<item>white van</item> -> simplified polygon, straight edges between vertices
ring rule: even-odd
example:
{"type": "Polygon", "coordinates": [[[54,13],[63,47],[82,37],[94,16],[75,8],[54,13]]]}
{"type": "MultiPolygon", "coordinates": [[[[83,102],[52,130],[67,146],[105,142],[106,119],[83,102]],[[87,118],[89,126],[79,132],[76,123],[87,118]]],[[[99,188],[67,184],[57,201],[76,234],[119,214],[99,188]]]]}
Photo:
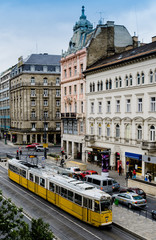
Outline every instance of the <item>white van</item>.
{"type": "Polygon", "coordinates": [[[95,175],[86,175],[85,180],[85,181],[89,183],[95,187],[96,187],[108,193],[111,193],[113,190],[113,179],[108,177],[107,179],[105,176],[99,175],[93,174],[95,175]]]}

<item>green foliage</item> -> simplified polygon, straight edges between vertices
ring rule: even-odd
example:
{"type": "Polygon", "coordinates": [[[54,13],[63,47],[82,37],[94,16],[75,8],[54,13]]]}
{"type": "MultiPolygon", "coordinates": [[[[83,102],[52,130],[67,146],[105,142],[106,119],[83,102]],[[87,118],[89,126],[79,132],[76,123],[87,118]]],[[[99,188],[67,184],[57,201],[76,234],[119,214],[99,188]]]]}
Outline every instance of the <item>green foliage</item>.
{"type": "Polygon", "coordinates": [[[47,155],[55,158],[60,158],[60,156],[56,154],[52,153],[51,153],[47,155]]]}
{"type": "Polygon", "coordinates": [[[49,224],[43,222],[43,221],[40,217],[38,220],[32,219],[31,225],[31,229],[29,229],[29,225],[23,221],[23,219],[22,208],[17,208],[11,201],[11,199],[4,199],[2,195],[2,191],[0,191],[0,239],[3,240],[52,240],[54,237],[53,233],[51,232],[49,228],[49,224]]]}

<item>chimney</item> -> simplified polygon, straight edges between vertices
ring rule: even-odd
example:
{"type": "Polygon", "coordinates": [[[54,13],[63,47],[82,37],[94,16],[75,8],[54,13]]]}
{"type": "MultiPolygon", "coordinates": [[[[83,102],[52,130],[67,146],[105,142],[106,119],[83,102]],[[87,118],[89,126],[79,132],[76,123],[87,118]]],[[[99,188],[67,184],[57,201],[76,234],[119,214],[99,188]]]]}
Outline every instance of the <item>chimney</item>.
{"type": "Polygon", "coordinates": [[[132,37],[133,43],[133,48],[138,47],[138,36],[133,35],[135,36],[132,37]]]}
{"type": "Polygon", "coordinates": [[[156,40],[156,36],[153,36],[152,38],[152,42],[155,42],[156,40]]]}

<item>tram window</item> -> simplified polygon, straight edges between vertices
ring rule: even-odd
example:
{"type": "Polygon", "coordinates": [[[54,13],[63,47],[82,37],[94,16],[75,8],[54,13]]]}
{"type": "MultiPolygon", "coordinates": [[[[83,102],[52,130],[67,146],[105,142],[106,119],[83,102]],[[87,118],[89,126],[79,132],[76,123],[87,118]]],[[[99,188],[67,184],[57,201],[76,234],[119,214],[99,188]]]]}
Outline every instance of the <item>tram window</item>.
{"type": "Polygon", "coordinates": [[[68,199],[72,201],[73,201],[73,192],[68,190],[68,199]]]}
{"type": "Polygon", "coordinates": [[[19,169],[17,167],[10,164],[9,165],[9,169],[14,172],[19,174],[19,169]]]}
{"type": "Polygon", "coordinates": [[[91,209],[92,209],[92,201],[93,200],[89,199],[88,204],[88,208],[91,209]]]}
{"type": "Polygon", "coordinates": [[[103,182],[103,186],[107,186],[107,180],[106,180],[104,181],[103,182]]]}
{"type": "Polygon", "coordinates": [[[108,185],[112,185],[112,180],[108,180],[108,185]]]}
{"type": "Polygon", "coordinates": [[[93,179],[93,183],[99,186],[100,186],[101,182],[99,181],[101,180],[93,179]]]}
{"type": "Polygon", "coordinates": [[[82,196],[78,194],[75,193],[75,203],[80,204],[78,205],[82,205],[82,196]]]}
{"type": "Polygon", "coordinates": [[[110,209],[111,209],[111,201],[110,200],[106,200],[106,201],[101,202],[101,211],[106,211],[110,209]]]}
{"type": "Polygon", "coordinates": [[[67,189],[61,187],[61,196],[62,196],[66,198],[67,198],[67,189]]]}
{"type": "Polygon", "coordinates": [[[88,178],[88,182],[92,182],[92,178],[88,178]]]}
{"type": "Polygon", "coordinates": [[[44,178],[40,178],[40,186],[45,187],[45,179],[44,178]]]}
{"type": "Polygon", "coordinates": [[[39,184],[39,177],[37,176],[35,176],[35,183],[39,184]]]}
{"type": "Polygon", "coordinates": [[[54,183],[50,182],[49,183],[49,190],[53,192],[54,192],[54,183]]]}
{"type": "Polygon", "coordinates": [[[95,203],[94,208],[95,212],[99,212],[100,211],[100,207],[99,202],[95,201],[95,203]]]}
{"type": "Polygon", "coordinates": [[[30,179],[33,183],[33,178],[34,180],[33,175],[31,172],[29,175],[29,181],[30,179]]]}
{"type": "Polygon", "coordinates": [[[87,198],[84,197],[83,200],[83,206],[86,207],[87,207],[87,198]]]}
{"type": "Polygon", "coordinates": [[[60,188],[57,184],[56,187],[56,193],[60,194],[60,188]]]}
{"type": "Polygon", "coordinates": [[[21,169],[20,170],[20,175],[25,178],[26,178],[26,171],[21,169]]]}

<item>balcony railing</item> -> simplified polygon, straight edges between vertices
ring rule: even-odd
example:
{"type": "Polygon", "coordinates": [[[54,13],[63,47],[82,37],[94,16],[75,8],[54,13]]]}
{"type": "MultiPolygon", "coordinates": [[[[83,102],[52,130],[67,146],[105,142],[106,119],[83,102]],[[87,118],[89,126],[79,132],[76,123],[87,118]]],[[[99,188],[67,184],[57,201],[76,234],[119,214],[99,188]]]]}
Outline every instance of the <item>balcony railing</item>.
{"type": "MultiPolygon", "coordinates": [[[[29,133],[33,131],[40,133],[44,133],[45,132],[44,128],[35,128],[35,130],[32,130],[32,128],[24,128],[20,129],[22,128],[16,128],[12,127],[11,126],[10,131],[15,131],[24,133],[22,132],[27,133],[29,133]]],[[[56,128],[49,128],[48,126],[48,130],[45,131],[49,133],[52,132],[61,131],[56,128]]]]}
{"type": "Polygon", "coordinates": [[[156,151],[156,142],[142,141],[142,150],[147,150],[151,152],[154,151],[152,152],[156,151]]]}
{"type": "Polygon", "coordinates": [[[61,118],[76,118],[76,114],[77,113],[73,112],[68,113],[70,112],[66,113],[61,113],[61,118]]]}

